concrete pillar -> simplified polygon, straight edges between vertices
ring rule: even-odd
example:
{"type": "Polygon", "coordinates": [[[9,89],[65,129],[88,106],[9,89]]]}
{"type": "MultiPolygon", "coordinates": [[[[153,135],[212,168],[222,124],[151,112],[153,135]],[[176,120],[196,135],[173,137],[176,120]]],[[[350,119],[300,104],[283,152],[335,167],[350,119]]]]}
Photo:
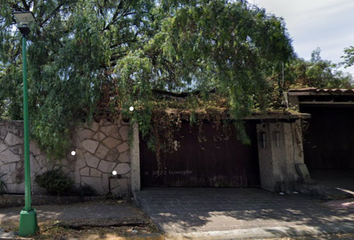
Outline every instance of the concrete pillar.
{"type": "Polygon", "coordinates": [[[274,164],[272,153],[272,149],[271,144],[273,143],[269,141],[270,137],[270,125],[266,123],[262,123],[264,124],[257,124],[258,151],[259,159],[260,173],[261,187],[264,189],[268,190],[273,191],[274,187],[274,180],[275,182],[273,171],[274,173],[274,168],[273,164],[274,164]]]}
{"type": "Polygon", "coordinates": [[[259,162],[260,168],[261,188],[272,191],[289,191],[294,190],[298,181],[301,177],[297,171],[297,165],[304,165],[301,124],[300,120],[289,123],[285,122],[272,122],[257,124],[259,162]]]}
{"type": "Polygon", "coordinates": [[[139,133],[138,124],[131,125],[132,129],[132,139],[130,149],[131,170],[131,190],[133,194],[135,191],[139,191],[141,190],[140,169],[140,154],[139,143],[140,145],[139,137],[139,133]]]}

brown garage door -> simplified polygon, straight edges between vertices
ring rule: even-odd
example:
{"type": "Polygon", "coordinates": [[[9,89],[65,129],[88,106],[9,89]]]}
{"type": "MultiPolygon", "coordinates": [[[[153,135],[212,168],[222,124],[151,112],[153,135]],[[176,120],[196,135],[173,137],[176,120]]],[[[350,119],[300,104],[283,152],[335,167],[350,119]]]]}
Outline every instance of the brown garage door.
{"type": "Polygon", "coordinates": [[[307,166],[310,170],[317,169],[332,169],[345,170],[354,169],[354,110],[353,108],[317,107],[302,107],[300,111],[312,114],[309,123],[309,128],[305,131],[304,138],[304,158],[307,166]]]}
{"type": "Polygon", "coordinates": [[[180,146],[178,150],[172,153],[161,153],[161,162],[162,168],[158,169],[155,153],[148,150],[146,141],[141,141],[140,146],[141,176],[142,187],[160,186],[183,187],[259,187],[260,183],[258,159],[256,128],[255,124],[251,123],[246,124],[247,132],[252,142],[252,145],[245,145],[238,141],[235,128],[230,126],[231,134],[228,140],[218,141],[212,141],[216,131],[212,124],[208,123],[203,123],[203,131],[207,141],[202,143],[198,142],[198,130],[195,126],[191,128],[188,123],[183,123],[178,139],[180,146]]]}

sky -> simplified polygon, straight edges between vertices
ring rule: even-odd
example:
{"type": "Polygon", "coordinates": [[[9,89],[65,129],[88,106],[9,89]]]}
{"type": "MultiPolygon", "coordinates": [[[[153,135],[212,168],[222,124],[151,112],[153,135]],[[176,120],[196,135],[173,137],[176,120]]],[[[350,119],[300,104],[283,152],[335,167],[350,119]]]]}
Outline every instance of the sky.
{"type": "MultiPolygon", "coordinates": [[[[306,60],[310,60],[312,51],[319,47],[321,50],[321,58],[336,63],[342,62],[344,60],[340,57],[344,55],[344,48],[354,46],[354,0],[248,0],[248,2],[259,6],[265,8],[268,13],[272,13],[278,17],[282,17],[286,23],[286,27],[293,41],[293,47],[298,56],[306,60]]],[[[342,71],[351,73],[354,77],[354,66],[346,69],[341,68],[342,71]]]]}

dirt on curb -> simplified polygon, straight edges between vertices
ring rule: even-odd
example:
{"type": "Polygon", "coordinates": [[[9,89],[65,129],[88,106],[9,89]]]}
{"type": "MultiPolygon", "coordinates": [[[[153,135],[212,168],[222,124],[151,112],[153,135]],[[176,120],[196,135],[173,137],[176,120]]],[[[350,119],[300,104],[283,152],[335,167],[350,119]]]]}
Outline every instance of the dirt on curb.
{"type": "MultiPolygon", "coordinates": [[[[103,201],[88,202],[63,205],[46,205],[34,206],[37,212],[37,217],[40,230],[40,234],[31,238],[36,240],[47,239],[62,240],[69,239],[73,240],[80,239],[122,239],[127,238],[129,239],[143,235],[154,237],[150,239],[158,239],[161,235],[154,223],[137,207],[133,204],[129,202],[121,200],[101,200],[103,201]]],[[[17,232],[19,224],[19,214],[22,207],[14,207],[10,208],[0,208],[0,227],[5,228],[5,232],[17,232]]]]}

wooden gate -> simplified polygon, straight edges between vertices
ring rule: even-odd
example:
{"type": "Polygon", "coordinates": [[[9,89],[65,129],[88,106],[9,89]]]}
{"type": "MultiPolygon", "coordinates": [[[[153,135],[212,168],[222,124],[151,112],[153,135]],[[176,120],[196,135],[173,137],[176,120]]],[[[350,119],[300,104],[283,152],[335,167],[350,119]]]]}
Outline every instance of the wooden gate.
{"type": "Polygon", "coordinates": [[[245,145],[238,141],[234,126],[230,126],[231,135],[228,140],[214,141],[213,137],[217,135],[217,132],[211,123],[204,123],[202,128],[207,141],[200,143],[198,140],[198,129],[196,126],[190,127],[188,123],[183,123],[176,143],[179,143],[179,150],[172,153],[161,153],[161,170],[158,166],[155,153],[148,150],[146,141],[140,141],[141,182],[143,187],[154,186],[189,187],[259,187],[260,183],[258,156],[256,125],[253,123],[246,124],[247,131],[252,143],[251,145],[245,145]]]}
{"type": "Polygon", "coordinates": [[[308,107],[302,107],[300,111],[312,114],[309,123],[309,127],[304,134],[304,157],[306,165],[310,169],[339,169],[343,170],[348,169],[354,169],[354,108],[344,108],[334,107],[330,108],[308,107]]]}

